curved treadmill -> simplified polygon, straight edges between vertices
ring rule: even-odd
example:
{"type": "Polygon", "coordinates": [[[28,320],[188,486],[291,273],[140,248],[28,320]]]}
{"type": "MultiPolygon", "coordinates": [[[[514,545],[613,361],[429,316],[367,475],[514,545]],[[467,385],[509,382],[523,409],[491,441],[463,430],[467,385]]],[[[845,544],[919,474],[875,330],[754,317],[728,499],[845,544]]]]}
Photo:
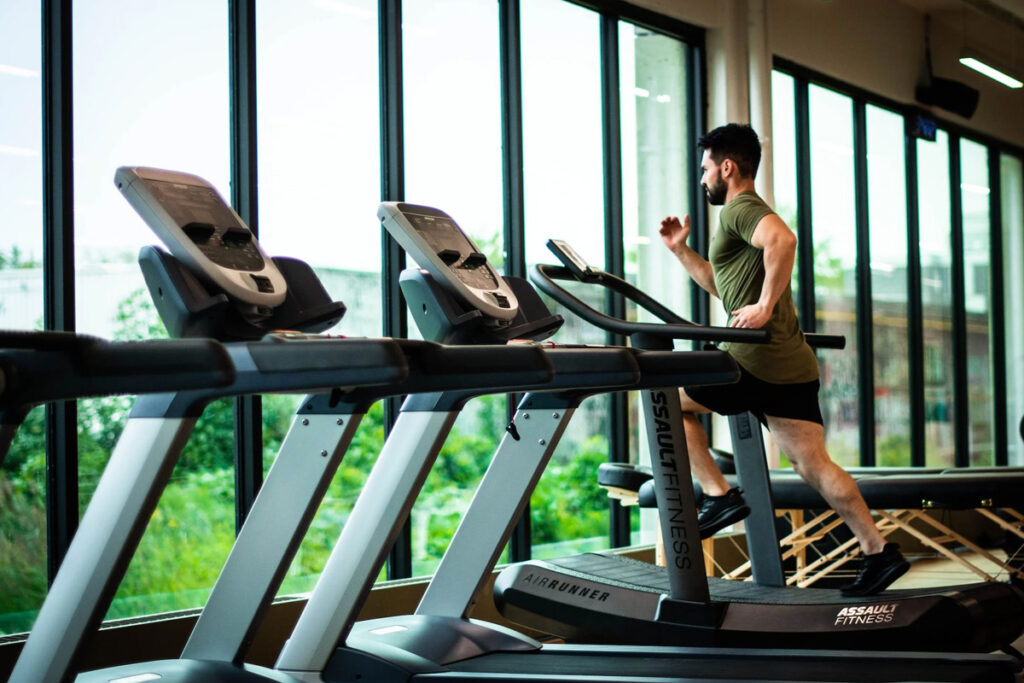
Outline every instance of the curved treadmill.
{"type": "MultiPolygon", "coordinates": [[[[495,583],[495,600],[502,614],[513,621],[565,637],[589,641],[650,644],[701,644],[732,647],[740,646],[986,652],[1008,647],[1024,630],[1024,592],[1007,583],[983,583],[935,589],[893,590],[865,598],[847,598],[832,590],[800,588],[706,578],[698,582],[694,577],[704,566],[669,570],[610,554],[596,553],[550,561],[531,561],[506,568],[495,583]],[[671,580],[676,575],[685,575],[685,590],[679,591],[671,580]]],[[[640,332],[649,337],[657,335],[656,325],[609,318],[594,310],[555,283],[555,279],[578,280],[607,287],[636,301],[666,322],[666,329],[686,322],[623,280],[560,255],[568,267],[536,266],[532,274],[539,288],[588,321],[619,333],[632,334],[635,346],[640,332]]],[[[659,490],[657,500],[667,500],[659,490]]]]}

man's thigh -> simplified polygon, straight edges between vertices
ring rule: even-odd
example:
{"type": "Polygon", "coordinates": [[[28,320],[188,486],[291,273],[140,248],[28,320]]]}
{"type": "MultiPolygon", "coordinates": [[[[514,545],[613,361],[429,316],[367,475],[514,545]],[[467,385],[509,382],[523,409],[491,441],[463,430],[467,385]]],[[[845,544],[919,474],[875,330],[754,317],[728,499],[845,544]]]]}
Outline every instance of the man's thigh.
{"type": "Polygon", "coordinates": [[[808,420],[778,417],[767,415],[766,420],[770,431],[781,449],[791,460],[804,459],[825,454],[824,430],[822,425],[808,420]]]}

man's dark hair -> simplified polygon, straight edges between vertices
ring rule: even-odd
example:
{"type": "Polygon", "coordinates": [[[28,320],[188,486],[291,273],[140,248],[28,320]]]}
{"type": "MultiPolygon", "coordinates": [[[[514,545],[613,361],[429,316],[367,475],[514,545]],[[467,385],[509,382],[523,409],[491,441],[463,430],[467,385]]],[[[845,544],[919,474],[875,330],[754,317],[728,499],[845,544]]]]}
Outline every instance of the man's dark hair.
{"type": "Polygon", "coordinates": [[[761,158],[761,147],[759,139],[756,133],[749,125],[731,123],[712,130],[698,139],[698,147],[709,152],[711,158],[719,165],[726,158],[732,159],[737,165],[741,176],[751,178],[755,177],[761,158]]]}

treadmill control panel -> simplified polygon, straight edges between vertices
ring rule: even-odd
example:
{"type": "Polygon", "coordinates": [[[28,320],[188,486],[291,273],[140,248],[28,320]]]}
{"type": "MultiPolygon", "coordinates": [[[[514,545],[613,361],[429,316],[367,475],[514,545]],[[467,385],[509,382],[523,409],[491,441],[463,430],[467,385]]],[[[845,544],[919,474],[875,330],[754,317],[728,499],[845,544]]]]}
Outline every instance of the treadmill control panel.
{"type": "Polygon", "coordinates": [[[383,226],[412,257],[418,265],[428,271],[436,281],[459,297],[468,305],[496,319],[506,321],[514,318],[518,310],[518,302],[512,291],[472,240],[448,214],[438,209],[399,202],[384,202],[378,208],[378,216],[383,226]]]}
{"type": "Polygon", "coordinates": [[[285,280],[271,259],[265,254],[249,229],[209,183],[195,175],[146,167],[120,167],[115,174],[115,184],[133,207],[161,239],[173,255],[190,267],[197,275],[210,281],[231,296],[247,304],[263,307],[279,306],[284,300],[286,292],[285,280]]]}

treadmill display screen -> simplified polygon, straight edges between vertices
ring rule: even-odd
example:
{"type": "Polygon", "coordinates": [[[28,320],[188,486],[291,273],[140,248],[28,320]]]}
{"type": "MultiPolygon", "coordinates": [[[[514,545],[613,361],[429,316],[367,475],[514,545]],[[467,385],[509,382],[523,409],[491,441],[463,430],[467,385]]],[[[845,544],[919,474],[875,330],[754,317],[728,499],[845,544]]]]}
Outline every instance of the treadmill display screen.
{"type": "Polygon", "coordinates": [[[453,250],[459,253],[459,259],[449,265],[449,269],[466,285],[476,289],[493,290],[500,286],[489,268],[481,267],[485,262],[472,258],[466,258],[476,253],[476,249],[458,226],[450,218],[428,215],[405,213],[406,216],[430,247],[434,254],[447,250],[453,250]]]}
{"type": "Polygon", "coordinates": [[[249,271],[260,271],[264,266],[264,261],[248,229],[238,221],[217,193],[209,187],[155,180],[146,180],[147,185],[157,201],[184,231],[205,256],[217,265],[234,270],[249,271]]]}

